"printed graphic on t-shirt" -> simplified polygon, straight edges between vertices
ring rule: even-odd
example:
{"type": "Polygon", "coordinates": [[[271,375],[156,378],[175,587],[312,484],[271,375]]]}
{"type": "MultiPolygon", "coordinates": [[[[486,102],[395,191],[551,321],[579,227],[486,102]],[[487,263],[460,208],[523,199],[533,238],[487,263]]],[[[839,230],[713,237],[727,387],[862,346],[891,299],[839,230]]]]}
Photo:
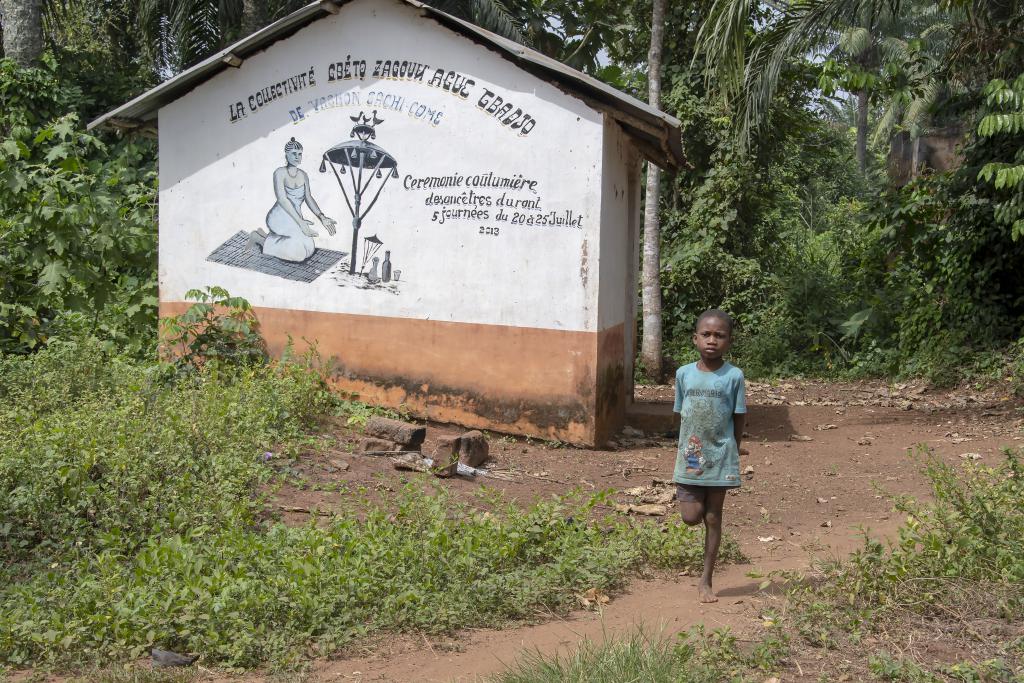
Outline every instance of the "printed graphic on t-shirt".
{"type": "Polygon", "coordinates": [[[703,447],[701,440],[696,436],[690,436],[686,447],[685,454],[687,465],[686,470],[687,474],[698,476],[703,474],[703,468],[706,462],[702,449],[703,447]]]}
{"type": "Polygon", "coordinates": [[[680,435],[673,479],[678,482],[712,486],[739,486],[738,448],[735,440],[733,414],[746,412],[742,371],[727,363],[715,372],[700,371],[694,363],[677,370],[674,410],[680,414],[680,435]]]}

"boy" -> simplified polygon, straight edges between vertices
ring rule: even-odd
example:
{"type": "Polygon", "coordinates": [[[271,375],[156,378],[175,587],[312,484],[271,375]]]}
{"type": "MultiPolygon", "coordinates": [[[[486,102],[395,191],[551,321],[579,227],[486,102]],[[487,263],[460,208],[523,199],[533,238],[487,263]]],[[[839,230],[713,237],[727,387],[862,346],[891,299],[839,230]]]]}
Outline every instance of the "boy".
{"type": "Polygon", "coordinates": [[[698,361],[677,370],[674,411],[680,413],[681,420],[678,451],[673,479],[677,485],[677,497],[683,520],[690,527],[703,521],[705,528],[704,568],[698,589],[700,602],[709,603],[717,601],[712,588],[712,578],[721,538],[723,504],[728,489],[740,486],[739,451],[746,413],[744,377],[740,369],[722,359],[732,344],[732,319],[722,310],[711,309],[700,314],[692,340],[701,357],[698,361]]]}

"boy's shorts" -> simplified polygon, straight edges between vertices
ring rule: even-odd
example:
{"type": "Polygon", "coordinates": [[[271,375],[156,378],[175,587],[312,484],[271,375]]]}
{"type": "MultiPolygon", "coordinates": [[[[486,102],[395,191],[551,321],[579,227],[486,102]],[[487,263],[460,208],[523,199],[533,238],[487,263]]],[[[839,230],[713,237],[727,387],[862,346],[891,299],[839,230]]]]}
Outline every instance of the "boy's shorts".
{"type": "Polygon", "coordinates": [[[676,497],[679,502],[687,502],[704,503],[709,492],[714,491],[725,490],[737,487],[733,486],[708,486],[677,483],[677,492],[676,497]]]}

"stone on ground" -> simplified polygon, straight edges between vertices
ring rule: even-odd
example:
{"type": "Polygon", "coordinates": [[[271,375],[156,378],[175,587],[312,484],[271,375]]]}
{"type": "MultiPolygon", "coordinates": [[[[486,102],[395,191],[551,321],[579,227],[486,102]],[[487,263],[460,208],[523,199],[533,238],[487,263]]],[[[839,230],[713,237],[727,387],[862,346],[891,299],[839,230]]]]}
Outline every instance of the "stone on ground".
{"type": "Polygon", "coordinates": [[[472,430],[461,435],[458,439],[459,444],[458,451],[461,462],[468,466],[476,468],[481,466],[490,460],[489,447],[488,443],[484,435],[479,430],[472,430]]]}

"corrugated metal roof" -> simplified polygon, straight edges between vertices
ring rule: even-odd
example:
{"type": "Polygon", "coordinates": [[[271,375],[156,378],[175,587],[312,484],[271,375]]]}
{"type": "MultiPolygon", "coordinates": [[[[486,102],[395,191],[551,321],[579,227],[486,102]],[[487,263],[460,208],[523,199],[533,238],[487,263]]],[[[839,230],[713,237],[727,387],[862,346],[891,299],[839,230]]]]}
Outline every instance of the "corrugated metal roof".
{"type": "MultiPolygon", "coordinates": [[[[399,0],[419,10],[422,14],[496,52],[526,71],[555,85],[615,119],[632,139],[645,157],[660,166],[674,168],[685,163],[681,145],[679,120],[594,78],[529,48],[414,0],[399,0]]],[[[317,20],[337,13],[339,8],[351,0],[319,0],[233,44],[136,98],[94,120],[88,126],[89,130],[106,124],[126,128],[150,128],[155,126],[158,110],[222,71],[239,65],[244,60],[317,20]]]]}

